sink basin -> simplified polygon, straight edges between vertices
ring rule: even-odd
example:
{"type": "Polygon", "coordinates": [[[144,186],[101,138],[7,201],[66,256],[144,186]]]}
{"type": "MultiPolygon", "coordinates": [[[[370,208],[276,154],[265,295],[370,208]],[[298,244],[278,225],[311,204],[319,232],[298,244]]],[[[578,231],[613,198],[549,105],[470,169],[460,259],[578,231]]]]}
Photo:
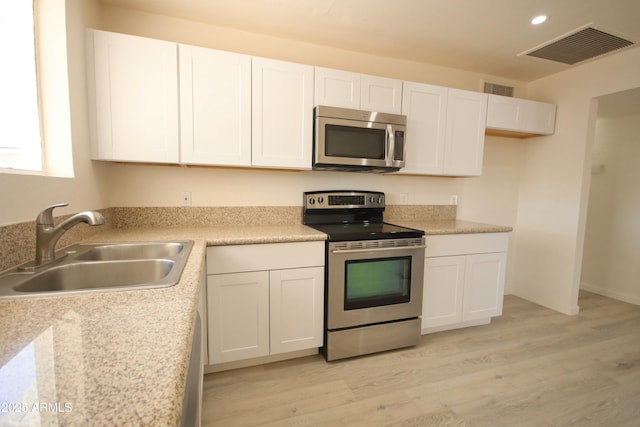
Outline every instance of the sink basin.
{"type": "Polygon", "coordinates": [[[113,244],[107,244],[93,247],[77,256],[76,259],[85,261],[107,261],[120,260],[141,259],[170,258],[174,257],[180,253],[184,248],[184,244],[176,242],[150,242],[148,243],[135,243],[113,244]]]}
{"type": "Polygon", "coordinates": [[[49,292],[129,286],[135,286],[160,281],[168,276],[174,266],[175,262],[165,259],[156,259],[154,260],[145,260],[110,262],[75,263],[51,268],[13,288],[18,292],[49,292]]]}
{"type": "Polygon", "coordinates": [[[0,274],[0,298],[38,296],[87,292],[144,289],[174,286],[179,281],[193,244],[190,240],[170,242],[104,243],[96,244],[76,244],[58,252],[53,263],[34,269],[28,263],[0,274]]]}

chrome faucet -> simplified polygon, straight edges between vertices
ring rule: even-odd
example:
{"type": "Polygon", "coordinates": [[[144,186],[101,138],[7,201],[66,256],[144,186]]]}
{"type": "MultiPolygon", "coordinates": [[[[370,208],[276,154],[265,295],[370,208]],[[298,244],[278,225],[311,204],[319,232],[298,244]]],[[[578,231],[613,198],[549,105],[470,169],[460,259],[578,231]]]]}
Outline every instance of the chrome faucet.
{"type": "Polygon", "coordinates": [[[40,266],[52,262],[55,258],[55,248],[56,244],[62,235],[68,230],[80,222],[84,222],[92,226],[105,224],[105,219],[101,213],[93,211],[88,211],[75,214],[58,225],[54,227],[54,221],[52,212],[54,208],[68,206],[67,202],[50,206],[38,214],[36,221],[36,249],[35,266],[40,266]]]}

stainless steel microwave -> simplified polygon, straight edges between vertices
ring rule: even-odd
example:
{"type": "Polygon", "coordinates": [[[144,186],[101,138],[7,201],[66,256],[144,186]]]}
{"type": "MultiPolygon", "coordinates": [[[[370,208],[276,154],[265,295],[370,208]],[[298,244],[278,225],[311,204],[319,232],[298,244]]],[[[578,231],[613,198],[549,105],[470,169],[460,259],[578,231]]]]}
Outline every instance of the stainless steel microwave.
{"type": "Polygon", "coordinates": [[[334,170],[372,172],[392,172],[397,171],[405,165],[406,129],[406,116],[324,106],[317,106],[314,110],[314,150],[313,169],[320,170],[334,170]]]}

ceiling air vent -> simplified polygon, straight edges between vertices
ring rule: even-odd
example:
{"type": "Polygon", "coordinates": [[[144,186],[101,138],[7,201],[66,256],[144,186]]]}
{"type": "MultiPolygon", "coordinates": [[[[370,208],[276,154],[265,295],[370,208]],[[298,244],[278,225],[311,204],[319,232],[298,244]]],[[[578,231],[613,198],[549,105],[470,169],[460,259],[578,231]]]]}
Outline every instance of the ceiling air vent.
{"type": "Polygon", "coordinates": [[[635,43],[604,31],[591,25],[588,25],[572,32],[548,43],[521,54],[571,65],[627,47],[634,45],[635,43]]]}
{"type": "Polygon", "coordinates": [[[512,97],[514,96],[514,87],[487,82],[484,82],[484,93],[512,97]]]}

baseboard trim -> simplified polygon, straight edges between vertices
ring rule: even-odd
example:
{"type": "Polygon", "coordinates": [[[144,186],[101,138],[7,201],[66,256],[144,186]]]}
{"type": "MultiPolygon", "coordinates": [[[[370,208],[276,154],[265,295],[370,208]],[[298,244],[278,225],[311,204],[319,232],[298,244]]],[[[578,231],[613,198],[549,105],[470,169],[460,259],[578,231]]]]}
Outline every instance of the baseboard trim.
{"type": "Polygon", "coordinates": [[[318,348],[311,348],[313,349],[308,349],[285,353],[261,357],[217,364],[213,365],[204,365],[204,373],[206,374],[242,368],[260,365],[270,363],[318,354],[318,348]]]}
{"type": "Polygon", "coordinates": [[[581,282],[581,289],[590,292],[594,293],[628,303],[636,305],[640,305],[640,297],[626,293],[620,292],[606,288],[601,287],[585,282],[581,282]]]}
{"type": "Polygon", "coordinates": [[[485,325],[490,324],[492,318],[484,318],[486,319],[481,319],[458,323],[440,326],[430,327],[421,329],[421,335],[439,332],[457,329],[469,327],[485,325]]]}

